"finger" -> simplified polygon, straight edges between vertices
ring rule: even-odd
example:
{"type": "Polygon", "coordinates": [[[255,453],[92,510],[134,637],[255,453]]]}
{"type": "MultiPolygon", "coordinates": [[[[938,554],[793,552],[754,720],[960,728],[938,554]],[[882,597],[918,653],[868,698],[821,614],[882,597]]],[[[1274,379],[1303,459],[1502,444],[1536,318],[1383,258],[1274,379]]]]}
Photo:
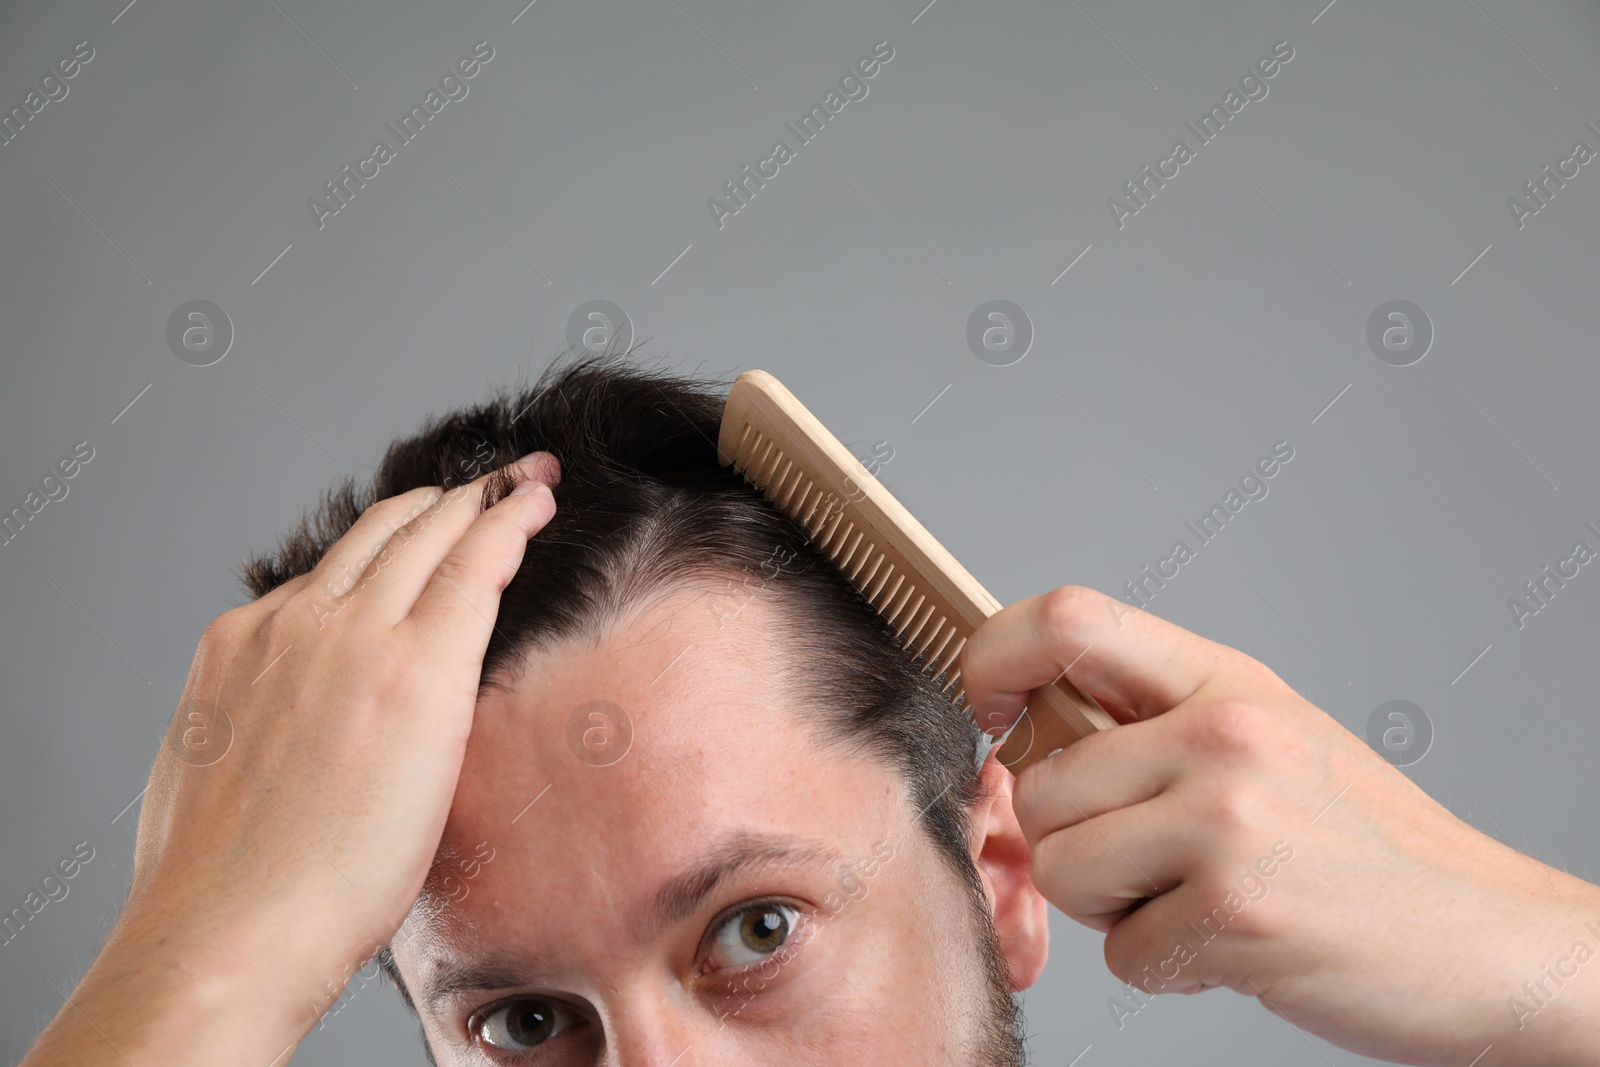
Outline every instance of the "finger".
{"type": "Polygon", "coordinates": [[[1142,804],[1164,793],[1179,777],[1185,767],[1183,749],[1175,742],[1172,721],[1162,718],[1134,723],[1091,735],[1033,766],[1018,777],[1013,792],[1013,806],[1025,837],[1032,843],[1053,832],[1108,813],[1142,804]]]}
{"type": "Polygon", "coordinates": [[[1189,872],[1204,859],[1199,841],[1189,828],[1170,793],[1143,804],[1113,811],[1046,834],[1031,847],[1031,871],[1034,884],[1045,898],[1067,915],[1094,928],[1107,930],[1142,901],[1162,896],[1183,884],[1189,872]]]}
{"type": "Polygon", "coordinates": [[[528,542],[555,514],[555,501],[547,484],[525,479],[514,491],[476,518],[466,532],[438,564],[404,624],[423,627],[457,645],[461,653],[482,658],[498,612],[500,596],[518,570],[528,542]]]}
{"type": "Polygon", "coordinates": [[[961,681],[985,728],[1015,721],[1030,691],[1065,674],[1076,687],[1111,710],[1126,709],[1126,718],[1146,718],[1162,713],[1188,698],[1213,676],[1225,660],[1242,654],[1086,587],[1068,586],[1006,606],[979,626],[961,652],[961,681]]]}
{"type": "Polygon", "coordinates": [[[321,602],[327,610],[336,609],[357,585],[369,564],[383,549],[398,528],[425,510],[445,492],[439,486],[424,486],[371,504],[323,555],[311,573],[311,580],[303,590],[306,596],[321,602]]]}
{"type": "MultiPolygon", "coordinates": [[[[393,623],[405,617],[412,610],[441,560],[464,535],[480,514],[484,487],[497,472],[490,472],[471,482],[442,491],[404,517],[382,548],[368,560],[349,598],[356,613],[393,623]]],[[[513,464],[520,478],[530,478],[551,486],[560,481],[559,464],[549,453],[534,453],[513,464]]]]}
{"type": "Polygon", "coordinates": [[[1104,944],[1108,967],[1119,977],[1151,993],[1193,993],[1212,986],[1221,985],[1232,964],[1239,931],[1239,915],[1218,899],[1205,899],[1195,883],[1188,883],[1137,907],[1112,925],[1104,944]]]}

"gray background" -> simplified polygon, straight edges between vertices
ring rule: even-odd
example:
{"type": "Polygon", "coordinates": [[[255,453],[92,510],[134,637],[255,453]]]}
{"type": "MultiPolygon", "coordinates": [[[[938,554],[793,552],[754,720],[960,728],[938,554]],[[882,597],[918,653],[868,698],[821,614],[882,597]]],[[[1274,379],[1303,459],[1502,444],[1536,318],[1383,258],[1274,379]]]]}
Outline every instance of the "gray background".
{"type": "MultiPolygon", "coordinates": [[[[1003,602],[1073,581],[1113,591],[1156,559],[1278,439],[1296,458],[1151,604],[1159,614],[1256,655],[1358,734],[1381,702],[1414,700],[1433,720],[1433,750],[1406,772],[1471,824],[1582,876],[1600,873],[1589,815],[1600,798],[1592,636],[1600,627],[1600,577],[1587,568],[1519,631],[1505,601],[1600,521],[1592,439],[1600,166],[1587,167],[1520,231],[1504,202],[1600,121],[1600,11],[1593,3],[1135,2],[748,5],[707,0],[578,4],[560,0],[428,3],[154,0],[0,5],[0,106],[10,109],[80,39],[97,55],[0,156],[0,510],[9,510],[80,439],[97,455],[0,555],[0,910],[8,910],[80,839],[97,857],[0,955],[0,1052],[16,1059],[91,958],[126,886],[137,798],[204,624],[242,596],[230,572],[250,547],[267,545],[338,472],[368,474],[391,436],[549,362],[577,305],[601,297],[625,307],[652,354],[711,375],[769,368],[864,457],[879,440],[895,449],[881,476],[1003,602]],[[319,232],[305,203],[482,38],[496,51],[472,86],[319,232]],[[870,87],[721,231],[704,204],[881,39],[896,50],[870,87]],[[1105,204],[1274,45],[1287,38],[1296,55],[1228,128],[1119,231],[1105,204]],[[1379,362],[1364,340],[1368,315],[1394,297],[1419,303],[1437,333],[1426,359],[1402,369],[1379,362]],[[1031,317],[1037,339],[1015,366],[986,366],[966,346],[967,316],[990,298],[1014,300],[1031,317]],[[238,339],[214,367],[186,366],[166,346],[167,316],[199,297],[229,313],[238,339]]],[[[1027,999],[1039,1064],[1284,1063],[1361,1063],[1229,993],[1159,1000],[1117,1029],[1098,936],[1057,917],[1051,966],[1027,999]]],[[[423,1062],[404,1009],[374,982],[306,1042],[294,1063],[423,1062]]]]}

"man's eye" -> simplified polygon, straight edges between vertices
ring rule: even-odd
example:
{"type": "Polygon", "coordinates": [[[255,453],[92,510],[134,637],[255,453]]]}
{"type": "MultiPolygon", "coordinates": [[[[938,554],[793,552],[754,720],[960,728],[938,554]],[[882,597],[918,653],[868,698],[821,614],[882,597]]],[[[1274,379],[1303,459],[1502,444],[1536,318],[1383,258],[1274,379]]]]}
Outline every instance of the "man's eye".
{"type": "Polygon", "coordinates": [[[707,962],[713,969],[742,967],[758,962],[782,948],[792,935],[800,917],[798,909],[788,905],[770,902],[752,905],[729,917],[715,932],[707,962]]]}
{"type": "Polygon", "coordinates": [[[525,1051],[543,1043],[582,1020],[576,1012],[556,1001],[542,997],[519,997],[492,1009],[475,1028],[478,1039],[494,1048],[511,1051],[525,1051]]]}

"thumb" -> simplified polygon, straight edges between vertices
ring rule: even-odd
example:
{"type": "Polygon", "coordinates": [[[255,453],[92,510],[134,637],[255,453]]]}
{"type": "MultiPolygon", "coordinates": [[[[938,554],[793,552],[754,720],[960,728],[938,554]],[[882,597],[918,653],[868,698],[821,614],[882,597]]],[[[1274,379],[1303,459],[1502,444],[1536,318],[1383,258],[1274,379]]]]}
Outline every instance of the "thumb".
{"type": "Polygon", "coordinates": [[[983,729],[993,733],[1014,723],[1033,689],[1051,683],[1064,673],[1074,686],[1123,721],[1148,718],[1177,706],[1210,680],[1228,659],[1240,653],[1096,591],[1081,586],[1067,586],[1006,606],[979,626],[961,651],[961,683],[983,729]]]}

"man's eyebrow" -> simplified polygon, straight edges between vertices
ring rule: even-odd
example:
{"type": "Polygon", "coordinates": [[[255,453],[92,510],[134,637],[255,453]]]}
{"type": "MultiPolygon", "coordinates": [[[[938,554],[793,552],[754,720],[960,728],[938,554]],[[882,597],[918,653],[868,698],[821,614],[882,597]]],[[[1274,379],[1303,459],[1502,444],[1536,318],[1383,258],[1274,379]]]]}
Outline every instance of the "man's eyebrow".
{"type": "MultiPolygon", "coordinates": [[[[767,867],[797,867],[823,865],[843,870],[849,863],[841,851],[820,841],[803,837],[737,830],[713,844],[685,870],[669,879],[657,890],[647,908],[632,925],[635,937],[646,942],[659,935],[661,930],[692,915],[724,883],[767,867]]],[[[421,987],[420,1002],[431,1006],[460,994],[537,985],[545,976],[534,959],[504,950],[483,957],[440,965],[421,987]]]]}
{"type": "Polygon", "coordinates": [[[524,957],[506,953],[496,953],[489,956],[441,965],[422,986],[420,1000],[430,1006],[463,993],[512,988],[533,984],[539,970],[534,962],[524,957]]]}
{"type": "Polygon", "coordinates": [[[691,866],[665,883],[656,893],[651,905],[636,924],[636,936],[645,941],[652,939],[663,929],[690,916],[724,883],[734,878],[748,878],[753,871],[769,867],[798,867],[824,865],[843,869],[848,861],[838,849],[814,839],[750,831],[737,831],[715,843],[691,866]]]}

